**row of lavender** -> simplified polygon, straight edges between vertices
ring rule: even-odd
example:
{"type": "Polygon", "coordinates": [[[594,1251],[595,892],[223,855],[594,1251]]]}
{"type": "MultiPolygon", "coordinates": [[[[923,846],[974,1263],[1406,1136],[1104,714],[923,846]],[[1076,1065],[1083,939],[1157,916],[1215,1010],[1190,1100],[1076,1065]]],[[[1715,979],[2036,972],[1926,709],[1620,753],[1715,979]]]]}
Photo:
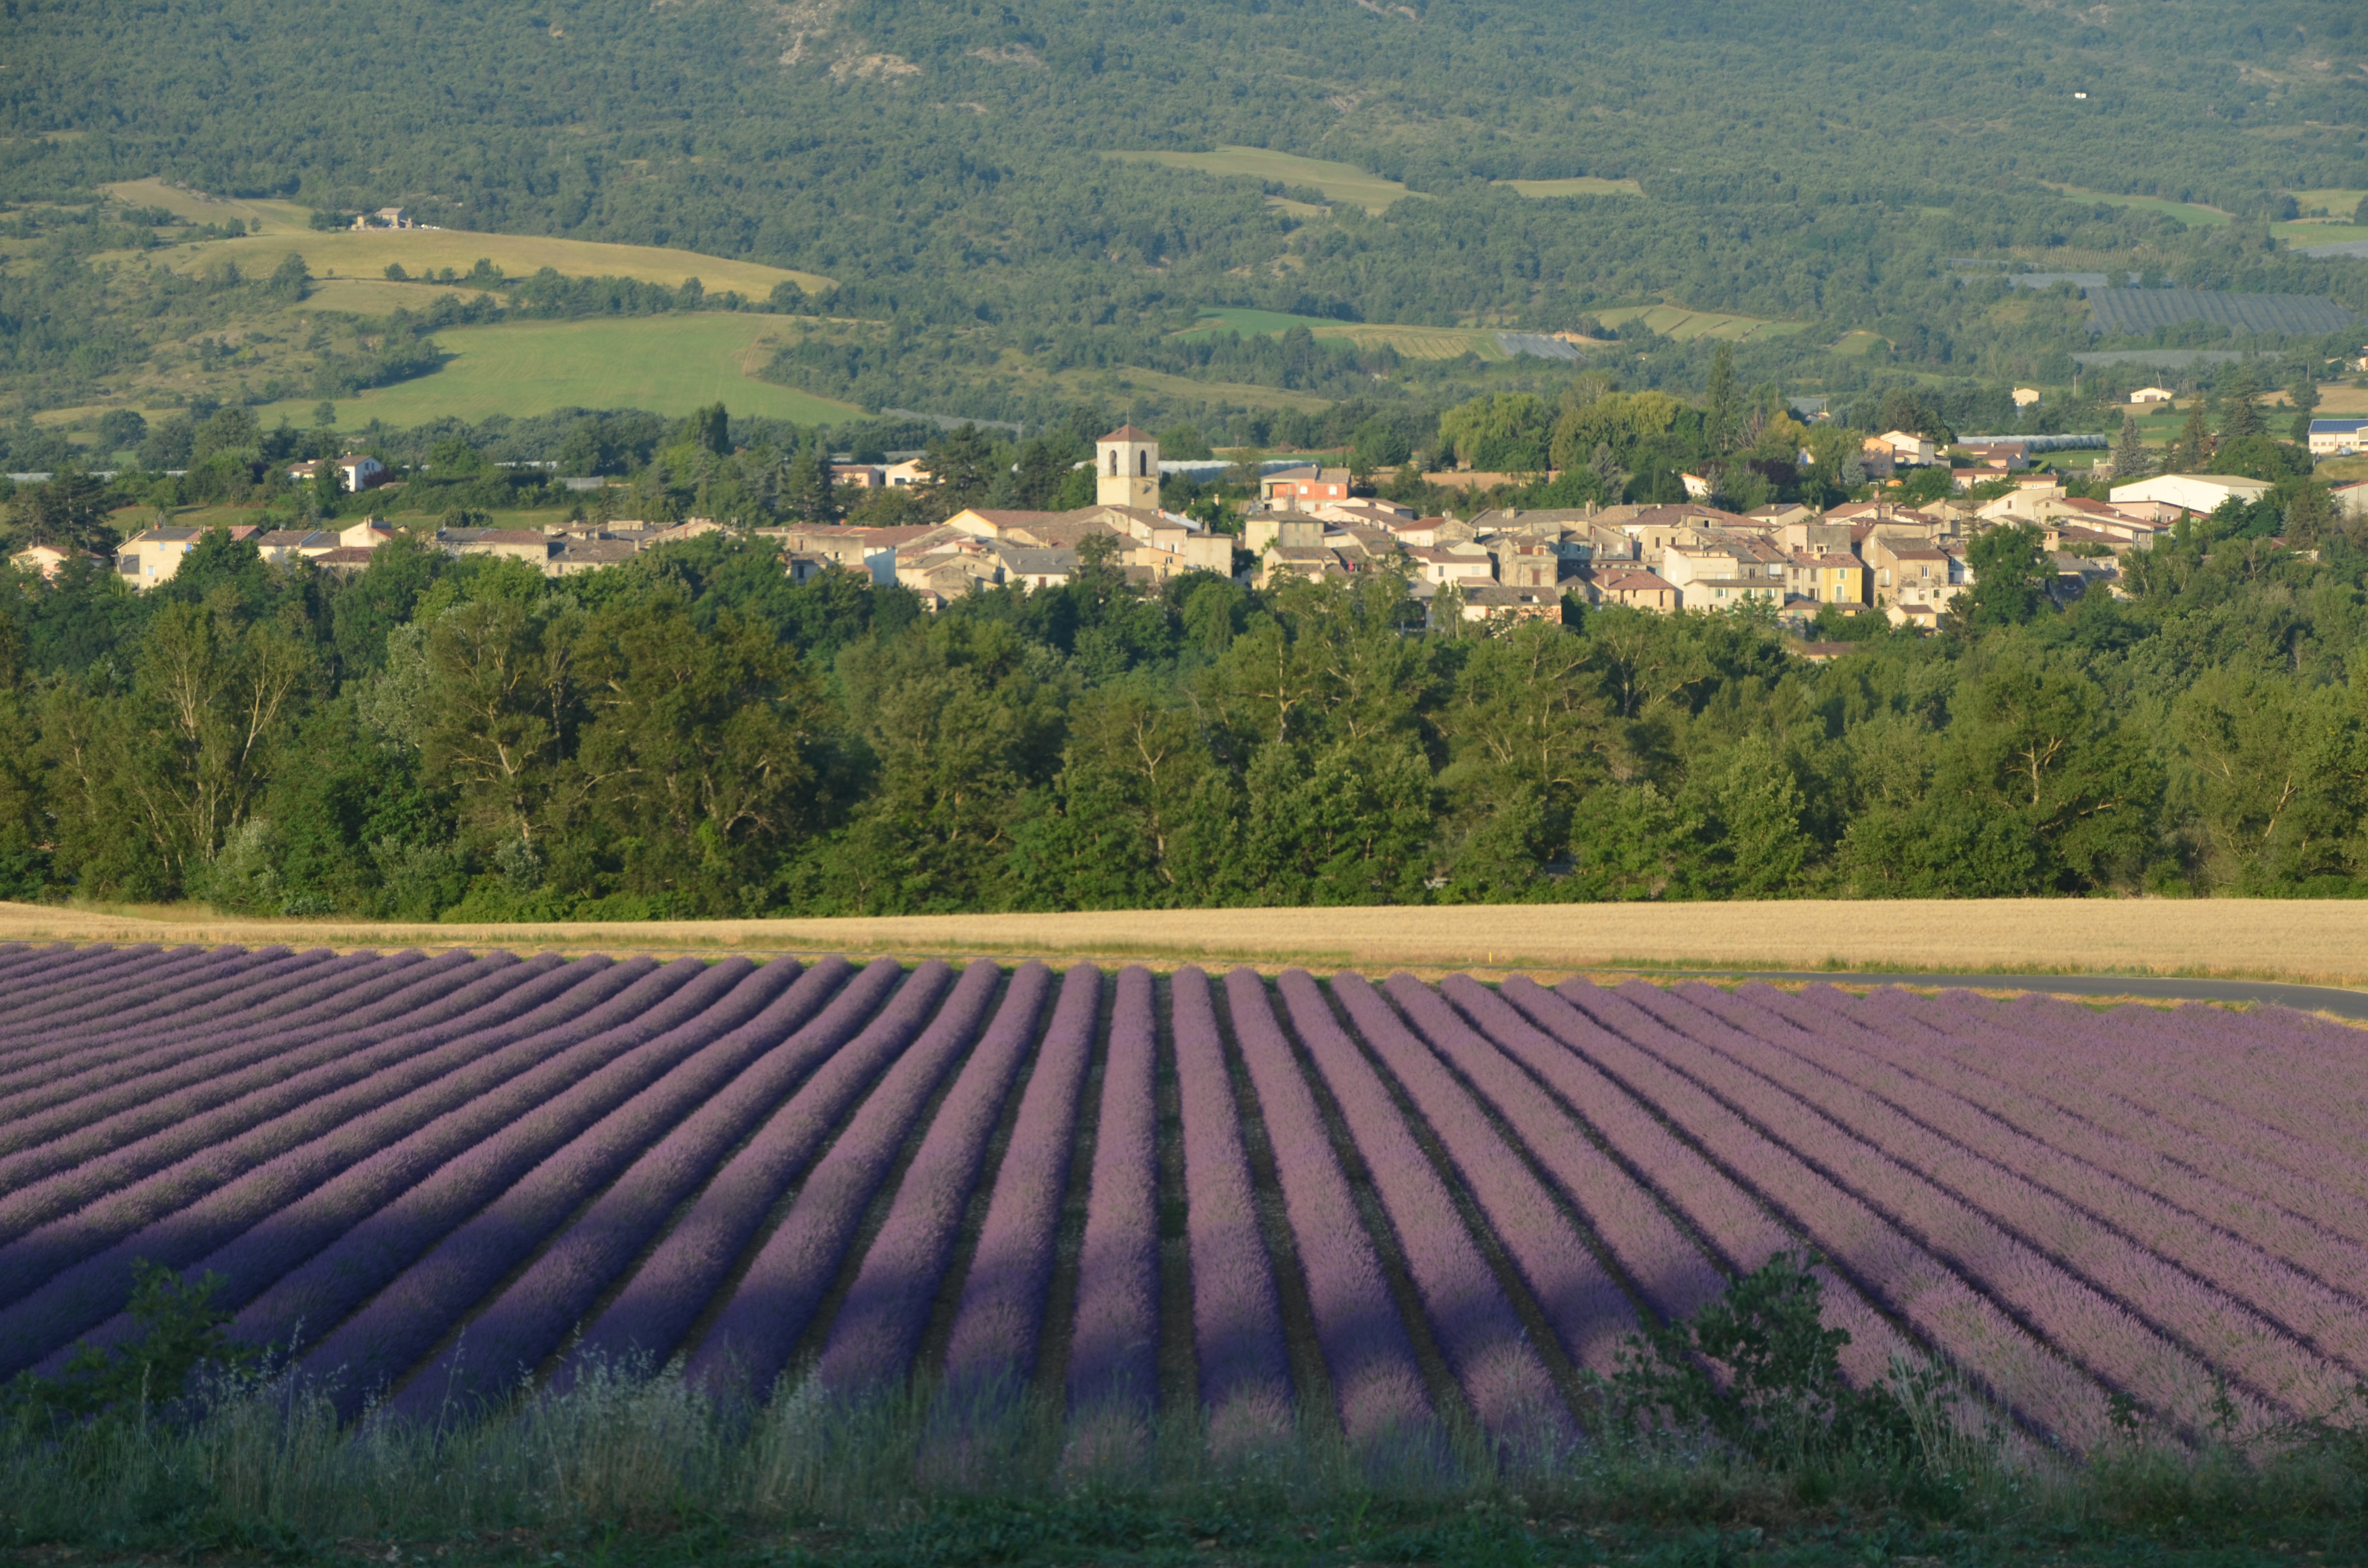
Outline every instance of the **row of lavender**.
{"type": "Polygon", "coordinates": [[[0,949],[0,1374],[57,1364],[76,1337],[118,1338],[135,1258],[221,1276],[241,1336],[290,1345],[356,1408],[373,1395],[422,1420],[617,1358],[686,1357],[689,1375],[719,1387],[768,1387],[786,1371],[854,1395],[928,1369],[964,1407],[1024,1387],[1066,1397],[1087,1448],[1135,1442],[1161,1395],[1190,1398],[1221,1446],[1257,1445],[1315,1409],[1361,1446],[1431,1441],[1451,1412],[1507,1444],[1558,1449],[1576,1438],[1586,1374],[1607,1372],[1639,1319],[1681,1316],[1782,1249],[1815,1247],[1852,1377],[1876,1380],[1901,1356],[1951,1359],[1991,1403],[2041,1436],[2084,1449],[2110,1432],[2118,1393],[2175,1433],[2333,1414],[2368,1370],[2368,1085],[2348,1032],[2294,1017],[1810,992],[1445,981],[1173,976],[1072,970],[725,963],[205,949],[0,949]],[[1159,1082],[1173,1074],[1190,1323],[1162,1324],[1159,1082]]]}

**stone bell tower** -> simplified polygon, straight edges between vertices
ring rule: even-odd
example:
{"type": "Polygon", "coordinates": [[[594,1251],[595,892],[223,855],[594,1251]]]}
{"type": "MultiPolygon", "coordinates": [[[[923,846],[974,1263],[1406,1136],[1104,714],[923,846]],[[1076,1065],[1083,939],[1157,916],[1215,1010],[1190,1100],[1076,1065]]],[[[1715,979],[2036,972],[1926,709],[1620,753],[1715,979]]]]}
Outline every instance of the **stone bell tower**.
{"type": "Polygon", "coordinates": [[[1160,477],[1157,440],[1151,435],[1127,423],[1097,441],[1097,505],[1155,509],[1158,506],[1160,477]]]}

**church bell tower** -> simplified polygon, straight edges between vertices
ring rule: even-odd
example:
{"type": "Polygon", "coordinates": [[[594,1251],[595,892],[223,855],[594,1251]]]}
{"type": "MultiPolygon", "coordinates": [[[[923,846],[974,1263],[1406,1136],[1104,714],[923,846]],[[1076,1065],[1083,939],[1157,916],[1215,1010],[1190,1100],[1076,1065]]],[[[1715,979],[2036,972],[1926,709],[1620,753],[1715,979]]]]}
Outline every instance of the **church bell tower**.
{"type": "Polygon", "coordinates": [[[1151,435],[1127,423],[1097,441],[1097,505],[1157,509],[1160,478],[1157,440],[1151,435]]]}

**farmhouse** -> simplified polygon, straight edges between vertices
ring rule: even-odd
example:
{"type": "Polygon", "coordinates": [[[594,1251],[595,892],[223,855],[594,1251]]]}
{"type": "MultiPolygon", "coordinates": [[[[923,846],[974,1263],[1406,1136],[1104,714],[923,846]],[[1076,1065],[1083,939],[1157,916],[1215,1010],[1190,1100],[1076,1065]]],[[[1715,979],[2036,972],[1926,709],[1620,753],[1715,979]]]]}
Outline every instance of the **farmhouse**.
{"type": "Polygon", "coordinates": [[[314,460],[291,465],[286,472],[291,480],[309,483],[318,477],[324,468],[334,469],[338,474],[340,489],[349,493],[356,493],[385,483],[388,473],[386,467],[376,457],[349,454],[332,460],[314,460]]]}
{"type": "Polygon", "coordinates": [[[204,537],[204,530],[183,528],[162,527],[146,529],[128,540],[116,554],[117,573],[135,590],[144,590],[173,578],[186,556],[204,537]]]}
{"type": "Polygon", "coordinates": [[[2172,391],[2157,386],[2148,386],[2134,392],[2130,396],[2129,402],[2134,405],[2145,405],[2174,403],[2176,394],[2172,391]]]}
{"type": "Polygon", "coordinates": [[[53,580],[67,562],[77,557],[88,560],[100,559],[87,552],[75,551],[58,545],[40,543],[28,547],[11,557],[11,563],[22,571],[36,572],[45,579],[53,580]]]}

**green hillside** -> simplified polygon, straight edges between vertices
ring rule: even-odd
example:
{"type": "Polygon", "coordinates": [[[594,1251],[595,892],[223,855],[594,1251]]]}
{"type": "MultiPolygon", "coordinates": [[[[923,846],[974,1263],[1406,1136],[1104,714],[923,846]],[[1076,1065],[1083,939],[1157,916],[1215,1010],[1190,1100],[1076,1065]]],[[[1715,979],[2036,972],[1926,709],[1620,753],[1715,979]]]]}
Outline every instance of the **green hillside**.
{"type": "MultiPolygon", "coordinates": [[[[2283,0],[2240,12],[2203,0],[2068,14],[2003,0],[1925,10],[1845,0],[1591,9],[1466,0],[1395,6],[1329,0],[953,6],[939,0],[803,0],[799,5],[247,0],[228,49],[220,9],[195,0],[131,9],[31,6],[11,13],[12,68],[0,80],[0,413],[85,408],[213,375],[222,395],[302,402],[318,379],[283,311],[302,290],[249,298],[291,252],[328,288],[309,308],[368,353],[404,299],[358,287],[404,263],[620,280],[604,293],[481,299],[432,330],[712,307],[715,295],[878,327],[858,363],[770,368],[766,374],[830,399],[1042,422],[1079,383],[1129,369],[1143,415],[1247,408],[1247,398],[1171,396],[1161,378],[1319,398],[1423,398],[1548,381],[1540,363],[1495,359],[1487,333],[1572,331],[1611,311],[1648,306],[1622,374],[1649,385],[1699,387],[1711,338],[1737,342],[1746,376],[1844,392],[1897,377],[2066,383],[2087,327],[1955,283],[1963,260],[2143,274],[2188,286],[2326,295],[2368,313],[2368,267],[2295,256],[2266,240],[2350,232],[2327,202],[2368,185],[2344,0],[2283,0]],[[1178,336],[1215,310],[1336,322],[1310,363],[1187,363],[1178,336]],[[348,215],[397,204],[429,229],[383,236],[341,231],[348,215]],[[696,275],[706,296],[661,301],[621,286],[672,290],[696,275]],[[1473,332],[1483,371],[1446,346],[1473,332]]],[[[702,346],[655,375],[696,379],[702,346]]]]}

